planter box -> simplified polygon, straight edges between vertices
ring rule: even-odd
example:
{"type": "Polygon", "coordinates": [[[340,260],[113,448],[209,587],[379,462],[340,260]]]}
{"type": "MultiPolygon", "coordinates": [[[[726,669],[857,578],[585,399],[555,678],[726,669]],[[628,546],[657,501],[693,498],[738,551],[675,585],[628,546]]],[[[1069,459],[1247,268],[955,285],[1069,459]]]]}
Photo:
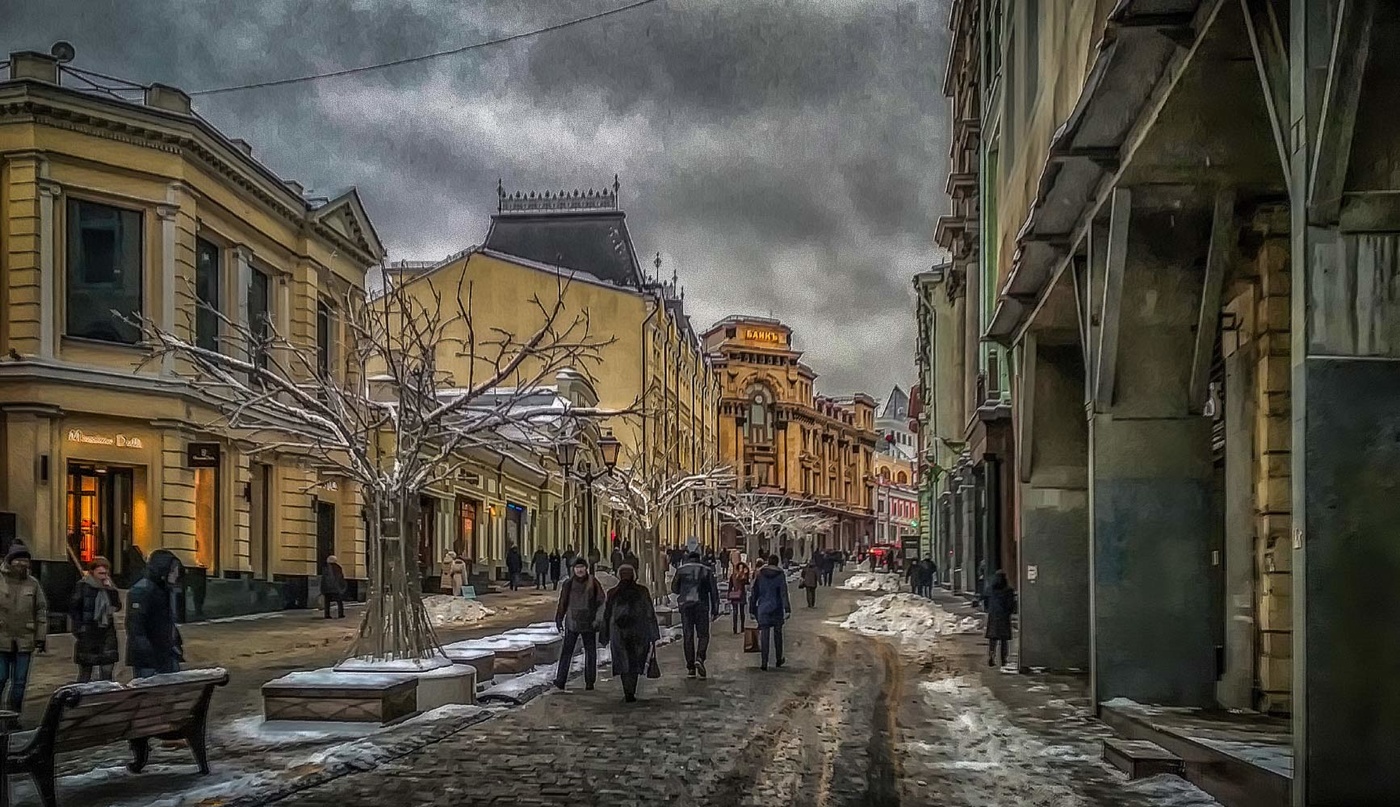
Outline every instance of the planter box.
{"type": "Polygon", "coordinates": [[[425,712],[450,704],[475,704],[476,669],[468,665],[458,665],[443,657],[435,657],[421,662],[399,661],[371,661],[352,659],[340,663],[335,669],[336,674],[349,676],[370,675],[402,675],[414,678],[417,682],[416,697],[417,711],[425,712]]]}
{"type": "Polygon", "coordinates": [[[518,629],[506,632],[503,636],[510,639],[517,639],[530,642],[535,648],[535,657],[534,661],[535,665],[557,664],[562,653],[563,637],[551,627],[548,632],[528,629],[518,629]]]}
{"type": "Polygon", "coordinates": [[[418,680],[412,676],[391,674],[340,673],[328,669],[315,671],[294,672],[262,685],[265,720],[321,721],[391,723],[414,714],[418,711],[418,680]]]}
{"type": "Polygon", "coordinates": [[[519,638],[490,637],[482,639],[471,640],[457,643],[456,647],[469,650],[486,650],[494,653],[493,672],[495,676],[508,675],[515,675],[530,671],[536,665],[536,649],[534,643],[519,638]]]}
{"type": "Polygon", "coordinates": [[[442,648],[445,655],[455,664],[472,666],[476,672],[476,678],[478,685],[491,681],[495,675],[495,667],[496,651],[488,649],[466,647],[466,643],[456,643],[442,648]]]}

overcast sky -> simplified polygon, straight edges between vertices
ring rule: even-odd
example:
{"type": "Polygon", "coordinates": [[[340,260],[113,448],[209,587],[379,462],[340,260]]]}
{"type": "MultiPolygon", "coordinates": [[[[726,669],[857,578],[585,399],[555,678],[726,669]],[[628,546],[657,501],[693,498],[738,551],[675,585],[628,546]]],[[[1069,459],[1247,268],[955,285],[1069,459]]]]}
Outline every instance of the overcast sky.
{"type": "MultiPolygon", "coordinates": [[[[914,333],[910,276],[936,261],[933,222],[942,211],[949,123],[941,87],[948,34],[945,0],[664,0],[605,20],[467,54],[320,82],[196,98],[196,110],[232,137],[248,139],[258,157],[283,176],[325,193],[356,184],[392,258],[435,259],[481,241],[494,208],[497,177],[511,190],[604,187],[618,173],[630,229],[640,255],[662,254],[666,273],[677,268],[695,321],[701,328],[730,313],[772,314],[792,326],[828,394],[864,390],[883,398],[891,384],[912,382],[914,333]]],[[[77,48],[76,66],[139,81],[169,83],[191,91],[360,65],[447,49],[624,5],[626,0],[10,0],[0,3],[0,37],[6,50],[44,50],[61,38],[77,48]]]]}

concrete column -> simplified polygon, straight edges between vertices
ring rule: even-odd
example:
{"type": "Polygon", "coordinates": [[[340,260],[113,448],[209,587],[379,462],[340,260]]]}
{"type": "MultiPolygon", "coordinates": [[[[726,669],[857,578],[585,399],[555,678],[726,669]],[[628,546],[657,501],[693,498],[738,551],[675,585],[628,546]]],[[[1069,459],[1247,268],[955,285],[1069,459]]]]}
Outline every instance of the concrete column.
{"type": "Polygon", "coordinates": [[[1053,670],[1089,669],[1089,592],[1088,427],[1083,411],[1084,367],[1079,345],[1044,345],[1029,337],[1026,346],[1021,383],[1032,392],[1023,396],[1019,417],[1028,420],[1023,426],[1022,466],[1030,471],[1021,479],[1020,658],[1023,667],[1041,667],[1053,670]]]}
{"type": "Polygon", "coordinates": [[[54,358],[58,326],[56,320],[58,286],[56,282],[55,249],[56,230],[55,205],[61,197],[61,188],[55,183],[41,179],[38,184],[39,200],[39,357],[46,359],[54,358]]]}
{"type": "MultiPolygon", "coordinates": [[[[167,203],[157,207],[156,211],[160,226],[160,266],[159,303],[157,319],[160,328],[170,333],[180,333],[176,323],[177,295],[181,292],[177,287],[176,258],[176,218],[179,210],[177,190],[173,185],[167,192],[167,203]]],[[[162,356],[161,375],[173,375],[174,356],[168,353],[162,356]]]]}
{"type": "Polygon", "coordinates": [[[1210,211],[1186,208],[1155,211],[1115,208],[1108,272],[1091,421],[1089,482],[1091,519],[1093,693],[1097,703],[1118,697],[1165,705],[1212,706],[1215,686],[1214,626],[1218,618],[1212,593],[1210,551],[1220,520],[1213,490],[1209,419],[1200,414],[1189,393],[1196,328],[1204,279],[1203,265],[1211,227],[1210,211]]]}

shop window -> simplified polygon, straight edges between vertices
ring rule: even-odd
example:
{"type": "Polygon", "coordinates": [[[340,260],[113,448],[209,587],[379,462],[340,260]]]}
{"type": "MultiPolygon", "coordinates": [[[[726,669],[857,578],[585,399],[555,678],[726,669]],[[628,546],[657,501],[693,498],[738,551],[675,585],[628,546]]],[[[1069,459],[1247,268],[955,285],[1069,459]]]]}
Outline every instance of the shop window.
{"type": "Polygon", "coordinates": [[[124,321],[115,312],[129,316],[139,316],[142,312],[142,230],[141,213],[72,198],[67,204],[67,258],[65,295],[66,331],[69,336],[134,345],[140,338],[140,328],[124,321]]]}
{"type": "Polygon", "coordinates": [[[211,572],[216,572],[218,568],[219,541],[218,468],[202,467],[194,469],[195,518],[195,561],[197,565],[211,572]]]}
{"type": "Polygon", "coordinates": [[[454,550],[465,560],[476,560],[476,527],[479,506],[476,501],[460,498],[457,500],[458,516],[458,533],[454,542],[454,550]]]}
{"type": "Polygon", "coordinates": [[[248,326],[253,339],[253,344],[249,345],[249,359],[258,367],[264,369],[268,366],[268,346],[271,336],[270,279],[267,274],[254,268],[251,273],[247,294],[248,326]]]}
{"type": "Polygon", "coordinates": [[[772,443],[773,437],[773,401],[771,393],[764,387],[757,386],[750,389],[749,396],[748,431],[748,440],[752,443],[760,445],[767,445],[772,443]]]}
{"type": "Polygon", "coordinates": [[[331,375],[333,334],[333,316],[331,306],[324,300],[318,300],[316,316],[316,365],[318,376],[323,379],[329,379],[331,375]]]}
{"type": "Polygon", "coordinates": [[[194,317],[196,346],[213,351],[218,350],[221,273],[220,268],[221,253],[217,246],[205,239],[196,239],[196,262],[195,281],[196,303],[194,317]]]}

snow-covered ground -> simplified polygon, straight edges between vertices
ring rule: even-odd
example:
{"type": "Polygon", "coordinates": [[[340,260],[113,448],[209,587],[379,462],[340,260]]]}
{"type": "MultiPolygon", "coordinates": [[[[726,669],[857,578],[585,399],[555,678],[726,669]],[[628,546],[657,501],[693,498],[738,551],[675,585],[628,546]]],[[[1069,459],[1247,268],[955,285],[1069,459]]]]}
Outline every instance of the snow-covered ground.
{"type": "Polygon", "coordinates": [[[438,594],[424,596],[424,602],[430,618],[435,626],[440,627],[474,625],[497,612],[493,609],[483,605],[479,601],[450,595],[438,594]]]}
{"type": "Polygon", "coordinates": [[[901,590],[903,579],[899,574],[880,572],[856,572],[839,585],[839,588],[847,590],[873,592],[897,592],[901,590]]]}
{"type": "Polygon", "coordinates": [[[959,617],[946,611],[935,601],[908,593],[897,593],[861,600],[841,626],[867,635],[884,636],[899,640],[903,649],[918,653],[928,652],[941,635],[956,633],[974,633],[982,629],[981,619],[974,616],[959,617]]]}
{"type": "MultiPolygon", "coordinates": [[[[1090,805],[1074,788],[1076,772],[1090,765],[1105,774],[1109,773],[1101,761],[1101,734],[1090,732],[1058,744],[1050,744],[1012,722],[1008,709],[973,676],[940,678],[918,684],[919,696],[933,719],[928,732],[913,732],[922,739],[906,742],[907,769],[937,780],[936,788],[944,803],[980,807],[1000,807],[1013,804],[1040,807],[1078,807],[1090,805]]],[[[1215,801],[1180,778],[1164,776],[1122,784],[1123,792],[1134,794],[1162,807],[1216,807],[1215,801]]]]}

